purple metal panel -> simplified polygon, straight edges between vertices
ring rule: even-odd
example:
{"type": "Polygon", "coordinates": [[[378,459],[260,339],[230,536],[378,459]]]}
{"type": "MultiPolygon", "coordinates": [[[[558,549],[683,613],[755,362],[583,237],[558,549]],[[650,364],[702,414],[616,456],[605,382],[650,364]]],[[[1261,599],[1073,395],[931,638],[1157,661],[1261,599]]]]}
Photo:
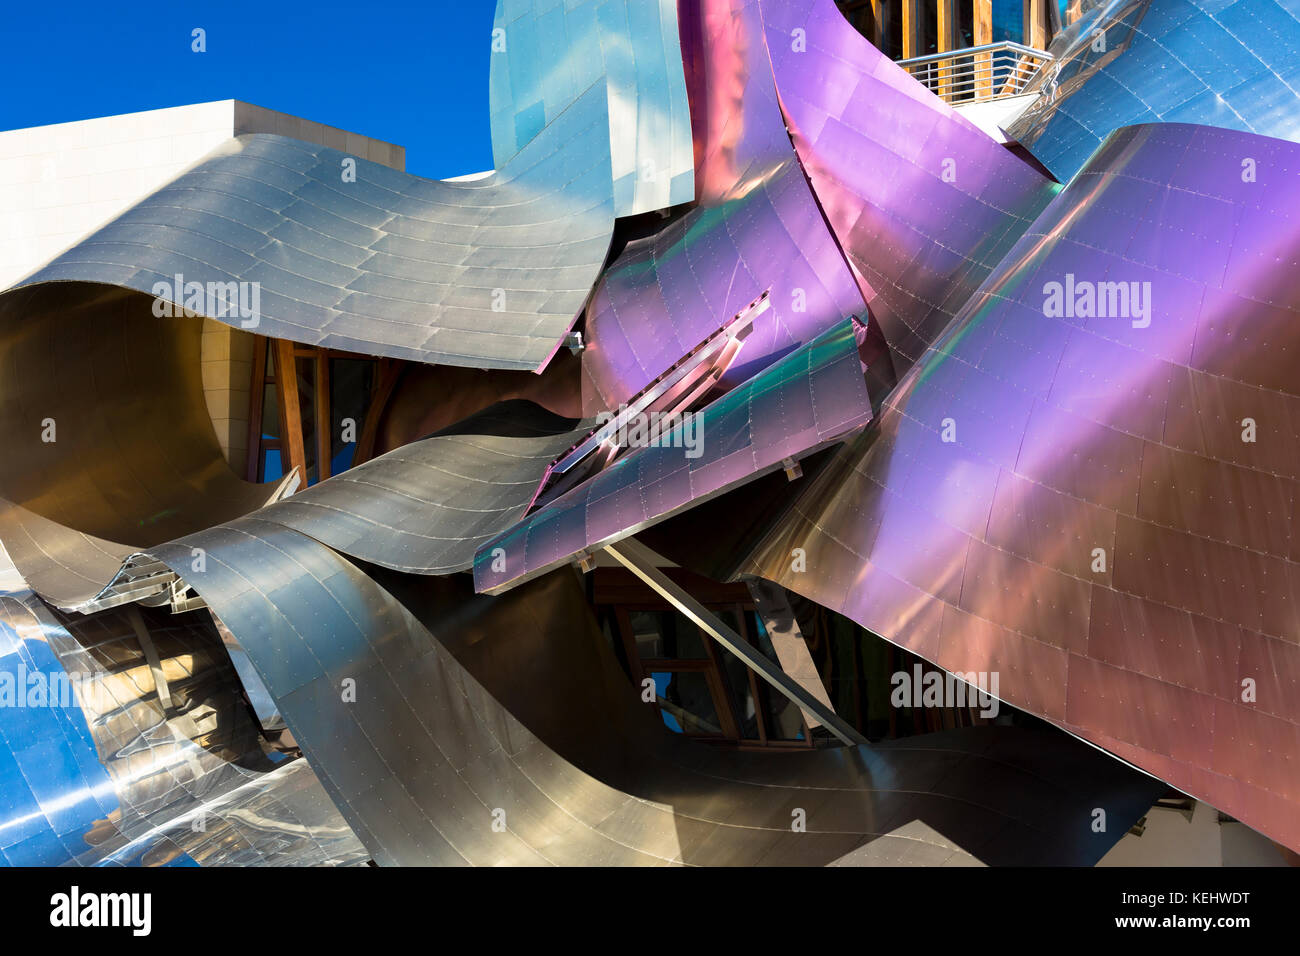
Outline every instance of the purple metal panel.
{"type": "Polygon", "coordinates": [[[1118,130],[1043,214],[945,334],[905,377],[872,428],[850,441],[740,568],[791,588],[952,671],[1000,671],[1004,698],[1091,740],[1295,849],[1300,845],[1300,558],[1291,531],[1300,490],[1300,385],[1293,373],[1300,305],[1293,276],[1300,265],[1300,225],[1285,216],[1300,205],[1300,145],[1210,127],[1158,124],[1118,130]],[[1258,180],[1240,176],[1241,156],[1257,158],[1258,180]],[[793,548],[805,549],[806,571],[791,570],[793,548]]]}
{"type": "Polygon", "coordinates": [[[832,0],[798,3],[787,0],[761,0],[766,38],[781,104],[797,153],[824,211],[855,272],[863,294],[890,347],[897,371],[903,372],[941,332],[1060,188],[988,136],[888,59],[846,22],[832,0]]]}
{"type": "Polygon", "coordinates": [[[684,423],[656,444],[631,450],[599,474],[546,505],[478,549],[473,566],[477,591],[497,593],[558,567],[583,552],[595,550],[781,466],[784,459],[801,457],[871,421],[871,412],[852,322],[847,320],[705,408],[692,428],[699,441],[695,449],[684,423]]]}
{"type": "Polygon", "coordinates": [[[649,236],[630,242],[598,283],[587,312],[588,348],[583,356],[585,408],[588,413],[614,408],[636,393],[765,289],[771,288],[772,309],[756,321],[753,333],[723,382],[734,386],[851,314],[861,314],[865,306],[846,262],[819,209],[793,151],[776,98],[757,0],[705,0],[682,6],[679,17],[695,141],[697,206],[649,236]]]}

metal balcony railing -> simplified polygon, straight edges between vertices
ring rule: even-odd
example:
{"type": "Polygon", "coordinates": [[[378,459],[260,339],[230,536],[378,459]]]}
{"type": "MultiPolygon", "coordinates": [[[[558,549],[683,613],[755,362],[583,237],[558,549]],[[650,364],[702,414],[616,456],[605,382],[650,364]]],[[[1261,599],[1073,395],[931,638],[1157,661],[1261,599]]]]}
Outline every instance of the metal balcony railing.
{"type": "Polygon", "coordinates": [[[1047,52],[1010,41],[994,43],[901,60],[898,64],[933,92],[949,103],[976,103],[1018,95],[1041,66],[1053,59],[1047,52]]]}

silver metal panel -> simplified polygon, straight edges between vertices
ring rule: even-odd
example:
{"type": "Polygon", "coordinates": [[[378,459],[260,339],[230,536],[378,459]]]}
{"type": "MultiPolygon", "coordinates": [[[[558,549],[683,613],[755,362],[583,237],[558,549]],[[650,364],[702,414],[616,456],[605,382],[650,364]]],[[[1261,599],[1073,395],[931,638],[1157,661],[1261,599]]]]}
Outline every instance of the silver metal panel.
{"type": "Polygon", "coordinates": [[[496,598],[474,595],[467,579],[385,574],[385,588],[317,541],[253,517],[156,549],[156,556],[180,570],[194,544],[208,552],[207,570],[190,581],[239,638],[332,797],[377,862],[391,864],[811,864],[816,863],[1095,862],[1114,840],[1079,826],[1093,806],[1107,806],[1112,821],[1134,819],[1150,805],[1157,784],[1069,737],[987,727],[879,748],[812,750],[799,754],[724,753],[667,735],[623,677],[590,616],[579,580],[565,569],[496,598]],[[790,827],[795,809],[806,811],[807,833],[790,827]],[[919,825],[927,853],[909,855],[919,825]]]}
{"type": "Polygon", "coordinates": [[[574,420],[557,417],[525,400],[499,403],[434,436],[405,445],[256,512],[257,517],[301,532],[346,555],[388,568],[419,573],[445,574],[470,568],[476,549],[523,517],[550,463],[589,430],[590,424],[574,429],[574,420]]]}
{"type": "Polygon", "coordinates": [[[864,315],[864,301],[839,245],[829,228],[792,146],[777,99],[758,0],[705,0],[683,6],[679,14],[697,158],[697,206],[642,238],[632,240],[604,272],[586,314],[587,351],[583,352],[583,408],[590,414],[620,406],[766,290],[770,290],[771,309],[757,319],[740,356],[721,381],[732,387],[851,315],[864,315]]]}
{"type": "Polygon", "coordinates": [[[1300,142],[1300,4],[1297,0],[1255,0],[1227,3],[1216,0],[1110,0],[1096,4],[1052,41],[1053,61],[1037,74],[1025,91],[1039,96],[1005,132],[1023,144],[1062,182],[1070,180],[1111,132],[1127,125],[1159,121],[1212,125],[1300,142]]]}
{"type": "Polygon", "coordinates": [[[1291,533],[1300,481],[1300,391],[1294,367],[1300,306],[1294,275],[1300,266],[1300,145],[1202,125],[1150,124],[1117,130],[1064,190],[894,393],[872,427],[848,443],[800,494],[741,570],[769,578],[954,672],[999,672],[1005,700],[1086,738],[1290,847],[1300,846],[1300,695],[1300,552],[1291,533]],[[1244,156],[1258,158],[1258,179],[1240,175],[1244,156]]]}
{"type": "Polygon", "coordinates": [[[130,552],[259,508],[278,495],[278,484],[252,484],[239,479],[227,466],[214,431],[200,376],[201,321],[195,318],[155,318],[148,296],[122,289],[83,283],[51,283],[0,295],[0,430],[6,451],[0,455],[0,538],[31,588],[59,607],[72,608],[94,597],[130,552]]]}
{"type": "Polygon", "coordinates": [[[490,72],[491,130],[495,165],[501,169],[592,86],[603,82],[607,92],[615,216],[629,216],[692,201],[695,197],[690,112],[678,40],[677,0],[499,0],[495,17],[490,72]]]}
{"type": "Polygon", "coordinates": [[[238,685],[212,628],[194,614],[178,617],[133,607],[85,617],[52,614],[13,572],[0,571],[0,681],[18,682],[18,701],[7,700],[0,710],[0,860],[10,865],[307,865],[364,863],[369,855],[343,822],[305,760],[267,752],[238,694],[238,685]],[[144,624],[158,667],[151,666],[131,617],[144,624]],[[35,674],[50,693],[41,700],[31,694],[35,674]],[[168,692],[160,697],[160,675],[168,692]]]}
{"type": "Polygon", "coordinates": [[[717,616],[659,569],[666,560],[633,537],[605,547],[605,552],[647,584],[705,632],[719,645],[738,658],[751,670],[799,708],[809,726],[822,725],[847,746],[866,745],[869,741],[851,725],[839,717],[819,696],[814,694],[784,671],[782,666],[751,645],[717,616]]]}
{"type": "Polygon", "coordinates": [[[68,282],[97,282],[133,289],[185,307],[176,283],[251,283],[244,290],[246,311],[209,317],[271,337],[376,355],[449,365],[535,370],[545,365],[581,311],[607,253],[613,224],[607,114],[602,82],[582,93],[497,173],[468,183],[425,180],[321,146],[265,134],[240,135],[214,150],[207,159],[23,280],[19,289],[68,282]],[[355,182],[348,179],[348,163],[355,163],[355,182]]]}

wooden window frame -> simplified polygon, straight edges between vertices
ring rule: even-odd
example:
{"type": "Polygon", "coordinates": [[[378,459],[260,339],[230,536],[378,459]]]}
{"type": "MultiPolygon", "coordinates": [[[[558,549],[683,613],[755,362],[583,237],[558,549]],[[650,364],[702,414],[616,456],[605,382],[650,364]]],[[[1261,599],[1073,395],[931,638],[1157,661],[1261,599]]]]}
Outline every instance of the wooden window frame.
{"type": "MultiPolygon", "coordinates": [[[[810,728],[800,709],[803,740],[774,739],[769,731],[757,675],[750,667],[745,667],[750,693],[755,704],[755,720],[758,736],[757,740],[741,737],[739,688],[732,688],[720,656],[724,652],[708,634],[701,631],[700,635],[707,656],[703,658],[640,658],[631,621],[631,611],[665,612],[676,614],[687,620],[671,603],[654,597],[651,591],[635,600],[600,604],[612,612],[612,624],[616,627],[637,692],[653,672],[697,672],[705,674],[723,735],[689,733],[684,727],[681,735],[716,745],[745,750],[806,750],[815,747],[810,728]]],[[[741,638],[761,653],[756,634],[751,634],[748,613],[758,611],[752,600],[725,600],[705,603],[709,610],[716,612],[731,610],[735,613],[741,638]]],[[[664,712],[656,695],[654,705],[661,718],[664,712]]]]}
{"type": "Polygon", "coordinates": [[[255,339],[251,381],[248,432],[249,458],[245,476],[251,482],[264,482],[263,461],[265,451],[281,451],[282,477],[297,468],[303,487],[308,483],[301,399],[299,393],[297,359],[310,359],[314,364],[314,399],[312,411],[315,428],[316,483],[332,476],[332,446],[333,430],[330,361],[336,359],[376,361],[376,373],[360,434],[356,438],[352,466],[371,457],[379,422],[401,374],[401,363],[394,360],[259,336],[255,339]],[[263,439],[261,426],[264,407],[265,388],[268,384],[277,390],[280,433],[276,439],[263,439]],[[295,396],[293,401],[286,400],[286,396],[295,396]],[[267,370],[269,352],[271,369],[267,370]]]}

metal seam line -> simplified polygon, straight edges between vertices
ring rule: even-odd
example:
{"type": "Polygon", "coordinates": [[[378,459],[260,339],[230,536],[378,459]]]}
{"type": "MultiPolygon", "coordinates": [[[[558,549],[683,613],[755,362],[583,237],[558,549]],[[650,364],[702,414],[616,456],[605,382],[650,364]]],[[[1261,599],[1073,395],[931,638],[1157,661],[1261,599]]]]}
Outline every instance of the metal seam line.
{"type": "Polygon", "coordinates": [[[865,745],[869,742],[853,728],[728,627],[687,592],[672,581],[655,566],[656,561],[663,562],[663,558],[634,538],[630,537],[603,549],[612,557],[661,595],[726,649],[739,658],[759,676],[811,717],[822,723],[847,746],[865,745]]]}

